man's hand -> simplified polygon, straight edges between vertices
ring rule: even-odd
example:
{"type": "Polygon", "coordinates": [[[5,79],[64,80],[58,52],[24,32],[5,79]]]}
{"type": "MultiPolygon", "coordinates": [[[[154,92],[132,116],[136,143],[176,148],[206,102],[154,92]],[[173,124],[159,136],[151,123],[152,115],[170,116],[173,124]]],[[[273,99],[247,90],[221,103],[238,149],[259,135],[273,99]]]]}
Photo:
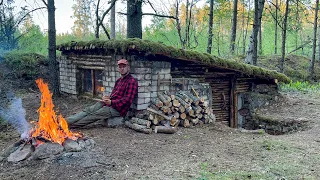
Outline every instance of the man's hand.
{"type": "Polygon", "coordinates": [[[111,100],[109,96],[103,96],[102,99],[107,105],[111,105],[111,100]]]}

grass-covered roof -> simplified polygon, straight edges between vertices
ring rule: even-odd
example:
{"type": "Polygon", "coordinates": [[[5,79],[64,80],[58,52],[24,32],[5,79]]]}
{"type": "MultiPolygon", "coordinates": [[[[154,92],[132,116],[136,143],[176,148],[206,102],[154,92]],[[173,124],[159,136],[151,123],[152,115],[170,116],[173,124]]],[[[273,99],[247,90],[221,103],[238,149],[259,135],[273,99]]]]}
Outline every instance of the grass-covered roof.
{"type": "Polygon", "coordinates": [[[291,82],[289,78],[283,74],[276,71],[270,70],[255,66],[247,64],[236,62],[232,60],[223,59],[212,55],[207,53],[202,53],[194,51],[188,50],[179,49],[174,47],[165,45],[161,43],[154,42],[140,39],[132,38],[133,39],[112,40],[104,41],[96,40],[90,41],[70,42],[62,44],[57,46],[57,49],[61,51],[78,50],[102,49],[107,50],[114,51],[120,54],[127,54],[131,50],[136,50],[142,52],[146,54],[163,55],[171,58],[184,60],[195,61],[200,62],[206,65],[229,69],[236,71],[241,72],[247,75],[257,76],[261,78],[270,79],[277,79],[282,82],[287,83],[291,82]]]}

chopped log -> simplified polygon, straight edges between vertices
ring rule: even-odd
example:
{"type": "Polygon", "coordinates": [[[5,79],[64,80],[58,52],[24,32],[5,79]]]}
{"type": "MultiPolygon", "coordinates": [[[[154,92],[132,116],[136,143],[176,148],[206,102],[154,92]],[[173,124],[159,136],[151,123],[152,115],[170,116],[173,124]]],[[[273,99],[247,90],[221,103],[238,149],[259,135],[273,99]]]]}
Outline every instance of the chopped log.
{"type": "Polygon", "coordinates": [[[197,114],[201,113],[202,109],[200,106],[192,106],[192,108],[195,112],[197,114]]]}
{"type": "Polygon", "coordinates": [[[197,118],[195,118],[191,120],[194,125],[195,125],[199,123],[199,119],[197,118]]]}
{"type": "Polygon", "coordinates": [[[186,119],[186,115],[187,116],[185,113],[181,113],[180,116],[181,119],[186,119]]]}
{"type": "Polygon", "coordinates": [[[184,106],[180,106],[179,108],[179,112],[184,113],[186,108],[184,106]]]}
{"type": "Polygon", "coordinates": [[[147,128],[146,127],[146,126],[141,125],[134,123],[129,122],[131,121],[125,121],[125,125],[131,129],[136,130],[134,131],[142,132],[147,134],[151,134],[152,130],[153,129],[147,128]]]}
{"type": "Polygon", "coordinates": [[[187,98],[186,98],[180,94],[176,94],[176,99],[178,99],[180,103],[184,105],[181,101],[181,100],[188,104],[189,103],[189,99],[187,98]]]}
{"type": "Polygon", "coordinates": [[[149,108],[147,108],[147,110],[153,113],[163,117],[164,118],[169,121],[170,121],[174,118],[176,118],[174,116],[170,116],[170,117],[165,115],[159,111],[149,108]]]}
{"type": "Polygon", "coordinates": [[[163,106],[163,102],[158,99],[159,98],[155,98],[151,100],[152,105],[153,104],[159,108],[163,106]]]}
{"type": "Polygon", "coordinates": [[[194,114],[195,114],[193,109],[190,107],[188,108],[186,108],[187,115],[188,114],[192,116],[194,116],[194,114]]]}
{"type": "Polygon", "coordinates": [[[176,107],[172,106],[171,109],[172,113],[177,112],[176,107]]]}
{"type": "Polygon", "coordinates": [[[178,127],[180,123],[180,119],[177,119],[177,121],[175,125],[174,126],[175,128],[179,128],[178,127]]]}
{"type": "Polygon", "coordinates": [[[138,118],[132,117],[130,121],[134,124],[135,123],[140,125],[144,125],[148,128],[150,128],[151,124],[152,123],[148,120],[138,118]]]}
{"type": "Polygon", "coordinates": [[[172,102],[170,100],[167,106],[169,107],[172,107],[172,102]]]}
{"type": "Polygon", "coordinates": [[[150,112],[148,119],[151,121],[153,121],[155,117],[153,113],[152,115],[150,112]]]}
{"type": "Polygon", "coordinates": [[[172,105],[175,107],[177,107],[181,106],[180,102],[176,99],[172,101],[172,105]]]}
{"type": "Polygon", "coordinates": [[[186,108],[190,107],[190,103],[189,105],[185,100],[181,99],[177,94],[176,99],[186,108]]]}
{"type": "Polygon", "coordinates": [[[195,97],[194,95],[189,92],[185,92],[186,95],[191,99],[193,104],[197,106],[197,104],[198,106],[200,102],[200,98],[195,97]]]}
{"type": "Polygon", "coordinates": [[[170,95],[171,100],[174,101],[175,99],[175,95],[170,95]]]}
{"type": "Polygon", "coordinates": [[[181,94],[186,102],[193,103],[193,100],[188,96],[186,92],[182,91],[177,92],[180,94],[181,94]]]}
{"type": "Polygon", "coordinates": [[[185,119],[184,118],[183,127],[186,127],[184,128],[190,127],[190,125],[189,120],[185,119]]]}
{"type": "Polygon", "coordinates": [[[161,133],[172,134],[176,132],[177,132],[177,128],[171,127],[160,126],[156,126],[154,132],[157,133],[161,133]]]}
{"type": "Polygon", "coordinates": [[[169,101],[164,97],[163,93],[159,92],[157,94],[159,99],[162,101],[165,106],[168,106],[170,101],[169,101]]]}
{"type": "Polygon", "coordinates": [[[161,109],[164,113],[168,113],[169,111],[169,107],[165,106],[161,107],[161,109]]]}
{"type": "Polygon", "coordinates": [[[197,114],[197,118],[201,119],[203,116],[203,114],[199,113],[201,114],[197,114]]]}
{"type": "Polygon", "coordinates": [[[161,95],[163,95],[165,99],[169,102],[171,102],[172,98],[171,100],[171,97],[164,93],[161,95]]]}
{"type": "Polygon", "coordinates": [[[177,118],[174,119],[173,118],[170,122],[170,125],[173,126],[175,126],[178,122],[177,118]]]}
{"type": "Polygon", "coordinates": [[[179,118],[180,115],[179,112],[174,112],[173,115],[177,118],[179,118]]]}

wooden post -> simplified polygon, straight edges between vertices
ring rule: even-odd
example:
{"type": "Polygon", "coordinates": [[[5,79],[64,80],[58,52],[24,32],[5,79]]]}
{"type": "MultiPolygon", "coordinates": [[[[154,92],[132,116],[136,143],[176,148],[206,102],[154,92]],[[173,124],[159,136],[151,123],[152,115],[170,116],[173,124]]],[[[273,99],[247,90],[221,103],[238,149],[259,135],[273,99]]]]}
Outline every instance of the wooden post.
{"type": "Polygon", "coordinates": [[[235,118],[235,107],[234,100],[236,88],[236,78],[234,77],[233,76],[230,80],[230,113],[229,111],[230,115],[230,123],[229,121],[230,127],[235,128],[236,128],[237,124],[235,118]]]}

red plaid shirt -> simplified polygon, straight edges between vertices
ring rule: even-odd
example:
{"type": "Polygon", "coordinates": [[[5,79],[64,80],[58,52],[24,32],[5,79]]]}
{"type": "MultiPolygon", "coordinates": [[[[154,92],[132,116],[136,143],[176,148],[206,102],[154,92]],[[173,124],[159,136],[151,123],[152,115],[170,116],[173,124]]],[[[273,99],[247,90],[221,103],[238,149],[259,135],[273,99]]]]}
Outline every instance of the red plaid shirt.
{"type": "Polygon", "coordinates": [[[138,91],[138,82],[129,74],[124,77],[118,78],[113,89],[110,96],[111,102],[111,106],[119,112],[121,116],[125,117],[127,113],[138,91]]]}

